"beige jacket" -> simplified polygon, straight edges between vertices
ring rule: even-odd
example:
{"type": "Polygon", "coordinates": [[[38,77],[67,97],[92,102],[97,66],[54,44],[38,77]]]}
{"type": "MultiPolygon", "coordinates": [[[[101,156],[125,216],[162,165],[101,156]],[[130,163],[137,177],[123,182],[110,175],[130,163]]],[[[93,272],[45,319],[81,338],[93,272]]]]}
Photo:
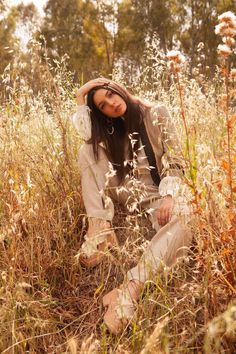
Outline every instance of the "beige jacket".
{"type": "Polygon", "coordinates": [[[176,130],[169,112],[165,105],[155,105],[150,108],[146,108],[145,114],[144,121],[148,136],[154,152],[159,173],[162,178],[166,176],[175,176],[182,177],[182,171],[184,168],[184,163],[182,157],[179,140],[178,139],[176,130]]]}
{"type": "MultiPolygon", "coordinates": [[[[159,191],[162,196],[169,194],[174,196],[179,189],[179,186],[181,182],[182,171],[184,167],[180,146],[177,136],[176,130],[169,112],[165,105],[157,104],[145,109],[144,122],[150,142],[152,146],[155,155],[157,167],[161,178],[161,182],[159,187],[159,191]]],[[[86,105],[77,106],[77,111],[72,118],[73,122],[81,137],[85,141],[90,139],[91,135],[91,125],[89,109],[86,105]]],[[[150,173],[147,169],[145,173],[150,173]]]]}

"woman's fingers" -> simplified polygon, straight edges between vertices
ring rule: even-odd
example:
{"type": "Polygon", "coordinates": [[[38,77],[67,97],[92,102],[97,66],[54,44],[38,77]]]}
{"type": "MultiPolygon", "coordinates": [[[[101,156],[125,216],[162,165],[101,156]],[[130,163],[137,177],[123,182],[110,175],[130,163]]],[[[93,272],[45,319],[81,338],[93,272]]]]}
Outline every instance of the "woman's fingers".
{"type": "Polygon", "coordinates": [[[105,78],[98,78],[89,81],[83,85],[77,90],[76,95],[77,101],[81,96],[82,98],[86,95],[87,95],[90,90],[97,86],[107,84],[111,81],[105,78]]]}
{"type": "Polygon", "coordinates": [[[102,78],[98,78],[91,81],[99,82],[100,84],[100,82],[103,83],[109,83],[111,80],[104,78],[100,77],[102,78]]]}
{"type": "Polygon", "coordinates": [[[162,209],[158,209],[157,212],[157,218],[159,225],[161,225],[162,226],[164,222],[164,215],[162,209]]]}
{"type": "Polygon", "coordinates": [[[159,224],[163,226],[164,225],[168,223],[170,216],[170,214],[168,210],[163,210],[163,212],[162,210],[158,219],[159,224]]]}
{"type": "Polygon", "coordinates": [[[84,85],[88,85],[88,88],[92,89],[94,87],[101,85],[107,84],[111,81],[105,78],[96,78],[98,79],[91,80],[86,84],[84,85]]]}
{"type": "Polygon", "coordinates": [[[160,226],[164,226],[165,225],[170,221],[173,207],[173,201],[172,197],[168,197],[170,196],[167,197],[163,199],[161,204],[157,210],[157,219],[160,226]]]}
{"type": "Polygon", "coordinates": [[[158,209],[157,213],[157,217],[159,225],[163,226],[169,222],[170,218],[170,210],[168,209],[160,209],[162,208],[158,209]]]}

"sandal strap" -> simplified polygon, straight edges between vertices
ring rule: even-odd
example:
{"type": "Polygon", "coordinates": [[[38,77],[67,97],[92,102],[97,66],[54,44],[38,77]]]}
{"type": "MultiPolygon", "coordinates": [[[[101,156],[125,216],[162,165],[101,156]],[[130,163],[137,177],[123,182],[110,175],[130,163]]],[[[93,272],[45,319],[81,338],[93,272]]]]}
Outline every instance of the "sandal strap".
{"type": "Polygon", "coordinates": [[[120,320],[125,319],[129,320],[132,319],[135,311],[135,307],[134,303],[131,298],[129,294],[120,289],[118,289],[118,303],[115,310],[116,310],[117,316],[120,320]]]}
{"type": "Polygon", "coordinates": [[[107,237],[111,232],[111,231],[109,228],[108,230],[104,230],[98,234],[97,234],[93,237],[88,237],[86,233],[85,238],[85,240],[81,247],[81,252],[87,256],[88,257],[89,257],[95,254],[98,250],[97,248],[99,244],[104,243],[102,242],[106,241],[107,237]]]}

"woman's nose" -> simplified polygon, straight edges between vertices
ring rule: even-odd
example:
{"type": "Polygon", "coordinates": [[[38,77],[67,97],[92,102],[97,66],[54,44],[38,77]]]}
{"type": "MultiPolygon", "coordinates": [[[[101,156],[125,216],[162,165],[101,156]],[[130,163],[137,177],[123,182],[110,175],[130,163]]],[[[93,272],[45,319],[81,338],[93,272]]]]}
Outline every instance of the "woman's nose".
{"type": "Polygon", "coordinates": [[[115,100],[114,99],[110,99],[109,102],[110,106],[113,107],[115,106],[115,100]]]}

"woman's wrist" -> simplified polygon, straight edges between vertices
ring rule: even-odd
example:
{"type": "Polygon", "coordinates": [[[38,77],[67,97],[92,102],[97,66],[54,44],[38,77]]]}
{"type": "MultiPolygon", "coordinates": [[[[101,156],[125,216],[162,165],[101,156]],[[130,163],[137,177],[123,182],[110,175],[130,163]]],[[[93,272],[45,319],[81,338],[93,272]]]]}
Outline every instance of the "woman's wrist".
{"type": "Polygon", "coordinates": [[[85,96],[82,94],[77,94],[76,97],[76,101],[78,105],[84,105],[85,103],[85,96]]]}
{"type": "Polygon", "coordinates": [[[171,194],[167,194],[165,195],[161,198],[166,199],[171,198],[172,200],[173,196],[171,194]]]}

